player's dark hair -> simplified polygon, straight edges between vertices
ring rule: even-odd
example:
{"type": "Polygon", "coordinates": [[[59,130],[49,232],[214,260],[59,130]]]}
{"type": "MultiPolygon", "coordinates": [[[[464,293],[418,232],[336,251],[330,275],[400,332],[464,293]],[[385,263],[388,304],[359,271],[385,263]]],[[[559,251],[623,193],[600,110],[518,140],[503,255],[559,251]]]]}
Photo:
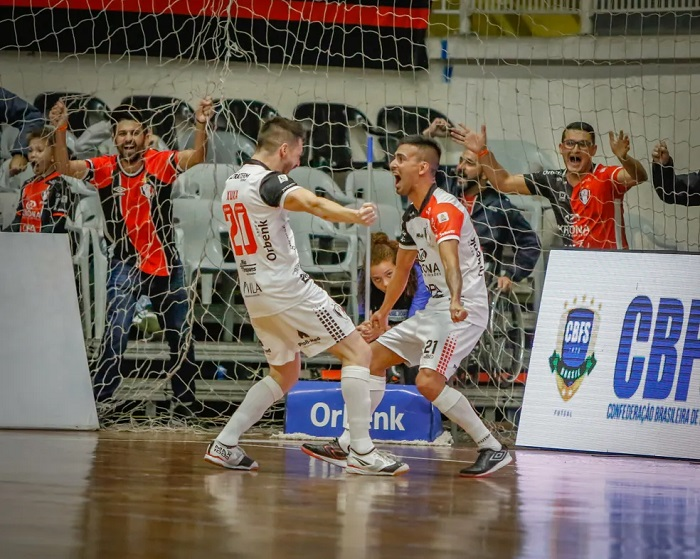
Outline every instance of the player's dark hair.
{"type": "Polygon", "coordinates": [[[37,139],[46,141],[47,145],[52,146],[54,145],[55,141],[54,129],[44,126],[42,128],[30,131],[26,136],[27,144],[32,140],[36,140],[37,139]]]}
{"type": "Polygon", "coordinates": [[[591,137],[591,141],[595,144],[595,132],[593,127],[589,124],[581,121],[576,121],[578,122],[573,122],[567,125],[562,133],[562,142],[564,141],[567,131],[570,130],[583,131],[589,133],[591,137]]]}
{"type": "Polygon", "coordinates": [[[110,112],[110,117],[113,136],[116,132],[118,123],[122,121],[134,121],[140,124],[145,129],[149,129],[147,119],[142,111],[130,105],[120,105],[110,112]]]}
{"type": "Polygon", "coordinates": [[[427,161],[427,156],[426,152],[432,151],[437,156],[435,162],[434,171],[436,171],[439,164],[442,153],[441,147],[434,139],[421,135],[415,134],[417,135],[412,135],[404,136],[400,141],[398,147],[402,145],[412,145],[418,147],[426,159],[427,161]]]}
{"type": "MultiPolygon", "coordinates": [[[[383,232],[376,232],[371,235],[371,245],[370,266],[374,266],[389,261],[395,265],[399,246],[398,242],[389,238],[387,234],[383,232]]],[[[417,290],[417,273],[412,266],[405,289],[405,293],[409,296],[414,296],[417,290]]],[[[360,273],[358,279],[358,293],[364,293],[364,283],[366,274],[360,273]]]]}
{"type": "Polygon", "coordinates": [[[291,120],[280,116],[276,116],[263,123],[258,134],[256,149],[271,152],[275,151],[284,143],[291,144],[296,140],[305,138],[305,131],[300,122],[291,120]]]}

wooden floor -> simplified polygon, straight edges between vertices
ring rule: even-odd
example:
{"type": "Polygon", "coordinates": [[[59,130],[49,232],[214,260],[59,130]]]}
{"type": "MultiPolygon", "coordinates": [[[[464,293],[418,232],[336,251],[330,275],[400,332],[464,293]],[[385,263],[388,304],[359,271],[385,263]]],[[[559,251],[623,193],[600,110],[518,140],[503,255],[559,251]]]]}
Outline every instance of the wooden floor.
{"type": "Polygon", "coordinates": [[[459,479],[455,473],[476,455],[472,449],[391,447],[411,464],[410,474],[397,478],[357,477],[301,454],[296,443],[249,440],[243,447],[262,465],[257,474],[221,470],[202,461],[207,439],[184,433],[63,433],[0,431],[0,558],[277,558],[500,558],[700,558],[700,466],[676,461],[517,450],[515,463],[486,480],[459,479]]]}

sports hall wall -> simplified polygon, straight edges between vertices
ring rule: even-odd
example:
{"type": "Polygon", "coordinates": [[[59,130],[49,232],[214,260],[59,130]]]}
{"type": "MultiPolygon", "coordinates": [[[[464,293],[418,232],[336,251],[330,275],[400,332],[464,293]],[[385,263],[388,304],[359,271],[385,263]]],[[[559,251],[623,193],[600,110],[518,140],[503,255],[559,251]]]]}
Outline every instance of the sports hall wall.
{"type": "MultiPolygon", "coordinates": [[[[564,124],[578,119],[592,123],[598,132],[598,163],[613,162],[606,131],[623,129],[630,134],[633,156],[648,164],[654,142],[666,138],[678,171],[700,169],[700,64],[659,61],[591,65],[563,64],[560,58],[529,65],[525,62],[481,65],[474,61],[454,64],[450,82],[444,81],[441,60],[431,60],[431,71],[405,72],[327,68],[315,70],[292,67],[265,67],[237,63],[225,66],[217,62],[162,60],[139,57],[76,56],[60,59],[50,53],[40,55],[0,53],[0,85],[30,100],[43,90],[90,92],[114,107],[127,94],[171,95],[193,103],[202,96],[260,99],[290,117],[296,104],[308,101],[342,102],[358,107],[374,122],[379,107],[391,104],[430,106],[446,113],[452,120],[474,126],[486,122],[490,139],[521,139],[536,144],[547,160],[558,167],[562,164],[556,150],[564,124]]],[[[632,248],[661,248],[700,251],[700,209],[664,205],[648,183],[632,190],[626,197],[627,215],[633,217],[630,244],[632,248]]],[[[683,48],[682,39],[675,38],[674,57],[695,49],[694,43],[683,48]]],[[[445,160],[455,162],[459,150],[453,147],[445,160]]]]}

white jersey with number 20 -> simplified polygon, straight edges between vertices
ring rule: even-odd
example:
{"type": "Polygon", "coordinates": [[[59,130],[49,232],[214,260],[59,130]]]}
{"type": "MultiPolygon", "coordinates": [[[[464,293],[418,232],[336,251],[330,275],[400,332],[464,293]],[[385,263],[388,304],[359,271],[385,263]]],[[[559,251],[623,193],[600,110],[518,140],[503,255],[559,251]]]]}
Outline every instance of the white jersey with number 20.
{"type": "Polygon", "coordinates": [[[293,235],[288,219],[287,211],[283,209],[284,200],[289,193],[301,187],[287,176],[271,170],[258,160],[250,160],[228,179],[222,196],[223,214],[230,228],[230,239],[238,269],[241,290],[249,315],[253,318],[268,316],[280,313],[292,307],[320,288],[301,269],[293,235]]]}

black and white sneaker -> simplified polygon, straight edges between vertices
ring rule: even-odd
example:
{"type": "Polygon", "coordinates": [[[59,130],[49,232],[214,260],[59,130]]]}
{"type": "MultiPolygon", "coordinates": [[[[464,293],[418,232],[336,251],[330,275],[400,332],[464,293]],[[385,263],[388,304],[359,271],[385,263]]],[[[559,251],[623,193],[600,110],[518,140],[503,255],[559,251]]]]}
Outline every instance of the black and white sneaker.
{"type": "Polygon", "coordinates": [[[216,440],[210,442],[203,460],[228,469],[249,471],[258,469],[257,462],[248,457],[242,449],[238,445],[231,446],[225,445],[216,440]]]}
{"type": "Polygon", "coordinates": [[[486,448],[479,451],[478,457],[474,464],[460,471],[460,477],[483,477],[491,474],[506,466],[512,461],[512,457],[505,446],[499,452],[486,448]]]}
{"type": "Polygon", "coordinates": [[[337,438],[330,441],[332,442],[317,444],[307,443],[303,444],[301,448],[304,453],[315,458],[343,468],[347,467],[347,459],[348,453],[342,449],[337,438]]]}

